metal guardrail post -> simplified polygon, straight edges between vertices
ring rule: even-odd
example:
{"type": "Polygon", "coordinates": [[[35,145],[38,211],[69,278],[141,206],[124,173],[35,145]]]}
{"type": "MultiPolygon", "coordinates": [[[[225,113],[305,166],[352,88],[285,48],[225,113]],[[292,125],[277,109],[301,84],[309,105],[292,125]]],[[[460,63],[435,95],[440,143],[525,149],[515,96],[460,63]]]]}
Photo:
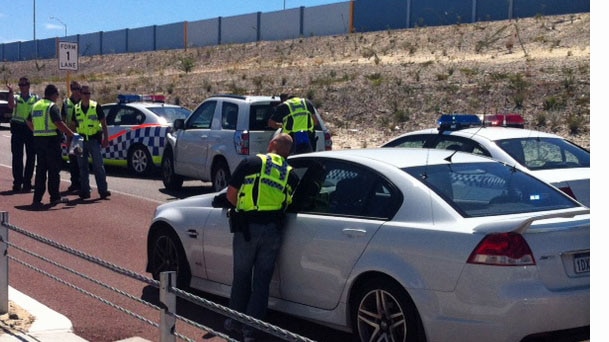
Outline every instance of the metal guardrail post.
{"type": "Polygon", "coordinates": [[[0,314],[4,314],[8,312],[9,307],[8,298],[8,270],[9,272],[8,263],[8,227],[4,226],[8,223],[8,212],[0,212],[0,221],[3,225],[0,225],[0,314]]]}
{"type": "Polygon", "coordinates": [[[160,331],[160,342],[176,342],[175,330],[176,320],[175,316],[176,312],[176,294],[170,289],[176,286],[176,271],[171,271],[169,272],[161,272],[160,276],[159,299],[161,308],[160,325],[159,323],[160,331]]]}

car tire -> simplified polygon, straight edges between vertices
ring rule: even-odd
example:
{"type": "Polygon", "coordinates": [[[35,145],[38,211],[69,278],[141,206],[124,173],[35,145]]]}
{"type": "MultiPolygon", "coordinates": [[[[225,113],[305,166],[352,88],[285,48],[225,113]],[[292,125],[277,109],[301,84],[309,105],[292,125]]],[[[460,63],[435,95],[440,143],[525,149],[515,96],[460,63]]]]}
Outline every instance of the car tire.
{"type": "Polygon", "coordinates": [[[161,166],[162,166],[162,175],[163,183],[166,189],[171,190],[178,190],[182,187],[184,179],[182,176],[175,174],[173,158],[173,154],[172,149],[166,148],[163,154],[161,166]]]}
{"type": "Polygon", "coordinates": [[[230,171],[227,164],[225,160],[219,160],[214,163],[212,170],[212,184],[214,192],[217,192],[227,187],[228,186],[228,182],[230,178],[230,171]]]}
{"type": "Polygon", "coordinates": [[[144,176],[149,175],[152,169],[153,165],[152,158],[148,150],[145,146],[141,145],[135,145],[129,150],[128,157],[128,165],[129,171],[138,176],[144,176]]]}
{"type": "Polygon", "coordinates": [[[150,272],[155,280],[160,280],[161,273],[167,271],[176,271],[176,286],[181,289],[187,289],[190,283],[191,273],[185,254],[183,247],[175,233],[167,227],[157,232],[152,239],[149,251],[150,268],[150,272]]]}
{"type": "Polygon", "coordinates": [[[381,277],[369,279],[356,290],[351,306],[353,332],[357,341],[380,341],[413,342],[426,341],[419,315],[412,300],[405,290],[392,279],[381,277]]]}

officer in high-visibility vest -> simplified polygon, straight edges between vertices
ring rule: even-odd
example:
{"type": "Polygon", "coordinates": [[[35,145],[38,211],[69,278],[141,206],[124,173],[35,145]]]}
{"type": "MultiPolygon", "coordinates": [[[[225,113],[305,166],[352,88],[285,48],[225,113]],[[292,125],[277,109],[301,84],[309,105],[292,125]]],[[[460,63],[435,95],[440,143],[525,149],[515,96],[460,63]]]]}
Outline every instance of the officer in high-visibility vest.
{"type": "Polygon", "coordinates": [[[82,155],[78,156],[78,161],[80,173],[80,188],[79,197],[82,199],[89,199],[91,190],[89,180],[89,156],[91,156],[96,183],[101,200],[110,196],[107,182],[105,169],[103,163],[101,148],[108,147],[108,130],[104,113],[100,106],[97,102],[90,99],[91,95],[90,87],[86,85],[81,85],[81,100],[75,107],[76,130],[84,139],[82,155]]]}
{"type": "MultiPolygon", "coordinates": [[[[76,81],[72,81],[70,84],[71,96],[63,101],[62,110],[62,116],[64,121],[71,130],[76,130],[76,125],[74,115],[74,110],[77,103],[79,103],[81,96],[80,92],[81,88],[80,84],[76,81]]],[[[69,154],[69,167],[71,184],[67,190],[71,192],[80,190],[80,180],[79,173],[80,173],[77,156],[73,154],[69,154]]],[[[70,147],[71,139],[66,139],[66,145],[70,147]]]]}
{"type": "Polygon", "coordinates": [[[316,145],[315,126],[319,123],[315,114],[315,107],[308,99],[281,94],[281,99],[283,102],[276,107],[274,112],[268,121],[268,126],[272,128],[281,128],[281,132],[289,134],[293,140],[293,145],[291,154],[297,154],[310,152],[316,150],[316,145]]]}
{"type": "Polygon", "coordinates": [[[48,189],[51,205],[68,202],[67,198],[61,197],[59,189],[60,185],[60,172],[62,164],[61,145],[63,138],[62,132],[71,138],[74,134],[65,124],[62,120],[59,106],[56,103],[59,93],[57,88],[54,84],[50,84],[45,87],[44,98],[36,102],[33,106],[31,114],[28,117],[26,123],[33,132],[33,137],[37,158],[36,173],[32,206],[37,207],[42,206],[42,199],[47,187],[47,174],[48,176],[48,189]]]}
{"type": "Polygon", "coordinates": [[[26,77],[20,77],[18,84],[20,89],[19,94],[13,95],[13,90],[11,86],[6,84],[9,91],[8,102],[8,107],[14,111],[10,122],[13,184],[12,190],[15,192],[30,192],[32,188],[32,180],[36,159],[36,154],[33,143],[33,137],[32,132],[27,125],[26,121],[32,110],[33,104],[40,99],[37,95],[30,92],[30,80],[26,77]],[[24,163],[24,148],[25,150],[25,166],[24,163]]]}
{"type": "MultiPolygon", "coordinates": [[[[233,280],[229,305],[232,309],[258,319],[264,319],[267,309],[270,283],[274,270],[275,262],[281,243],[281,230],[287,205],[291,203],[293,191],[298,183],[298,178],[287,163],[286,158],[291,151],[292,139],[288,134],[282,133],[271,140],[267,154],[260,154],[244,159],[235,170],[229,182],[226,195],[227,199],[237,210],[231,210],[231,228],[234,232],[233,241],[233,280]]],[[[226,330],[231,331],[239,329],[243,332],[244,341],[253,341],[254,329],[248,326],[242,326],[237,322],[227,318],[224,324],[226,330]]]]}

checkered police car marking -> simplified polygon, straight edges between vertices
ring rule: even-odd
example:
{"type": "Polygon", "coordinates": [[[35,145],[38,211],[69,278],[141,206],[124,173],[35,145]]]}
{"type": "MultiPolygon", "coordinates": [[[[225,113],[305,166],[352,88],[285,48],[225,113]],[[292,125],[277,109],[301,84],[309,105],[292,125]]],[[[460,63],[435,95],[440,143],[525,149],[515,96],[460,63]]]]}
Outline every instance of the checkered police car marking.
{"type": "MultiPolygon", "coordinates": [[[[109,137],[109,146],[106,148],[102,148],[102,156],[105,164],[120,166],[127,166],[129,149],[135,144],[140,144],[146,146],[152,158],[153,163],[157,166],[160,166],[165,143],[166,134],[171,127],[156,124],[145,124],[123,129],[109,137]]],[[[64,160],[68,160],[68,146],[62,143],[62,155],[64,160]]]]}
{"type": "Polygon", "coordinates": [[[141,144],[147,147],[155,165],[160,166],[165,141],[165,137],[169,127],[156,124],[144,124],[127,129],[123,129],[118,133],[109,137],[109,146],[101,151],[104,161],[113,161],[112,164],[123,165],[127,165],[127,161],[129,149],[135,144],[141,144]]]}

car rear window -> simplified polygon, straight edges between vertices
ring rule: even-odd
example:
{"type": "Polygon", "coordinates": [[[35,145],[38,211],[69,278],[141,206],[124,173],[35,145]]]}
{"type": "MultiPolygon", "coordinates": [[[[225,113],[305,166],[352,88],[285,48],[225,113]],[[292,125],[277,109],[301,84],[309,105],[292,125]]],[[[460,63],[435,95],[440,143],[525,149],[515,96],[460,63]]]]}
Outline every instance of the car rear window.
{"type": "Polygon", "coordinates": [[[590,168],[590,153],[586,150],[566,140],[558,138],[545,138],[531,137],[524,138],[499,140],[495,143],[513,158],[530,170],[542,170],[572,168],[590,168]]]}
{"type": "Polygon", "coordinates": [[[250,106],[250,110],[249,129],[254,131],[275,130],[272,128],[268,127],[268,120],[273,113],[275,106],[280,102],[272,102],[267,104],[254,104],[250,106]]]}
{"type": "Polygon", "coordinates": [[[177,119],[186,119],[190,115],[191,111],[183,107],[170,107],[164,106],[162,107],[149,107],[148,109],[157,115],[165,119],[169,123],[173,123],[177,119]]]}
{"type": "Polygon", "coordinates": [[[457,164],[433,165],[409,168],[404,170],[418,179],[439,195],[465,217],[473,217],[490,216],[563,209],[575,207],[579,205],[563,193],[526,173],[499,163],[459,163],[457,164]]]}

